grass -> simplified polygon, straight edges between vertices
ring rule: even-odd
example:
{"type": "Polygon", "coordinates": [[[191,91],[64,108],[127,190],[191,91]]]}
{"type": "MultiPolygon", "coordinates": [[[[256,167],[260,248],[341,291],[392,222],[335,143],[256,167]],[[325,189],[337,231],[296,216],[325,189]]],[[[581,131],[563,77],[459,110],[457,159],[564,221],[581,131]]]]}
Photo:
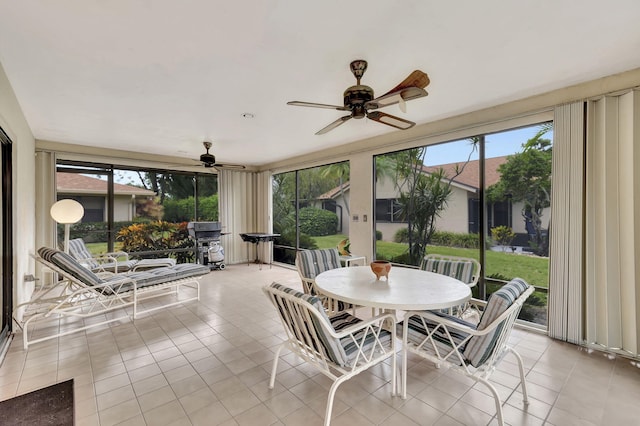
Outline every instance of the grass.
{"type": "MultiPolygon", "coordinates": [[[[520,277],[536,287],[548,288],[549,259],[535,256],[501,252],[486,251],[485,256],[486,276],[496,276],[507,280],[516,277],[520,277]]],[[[475,249],[470,249],[440,246],[429,246],[427,250],[429,254],[437,254],[466,257],[479,260],[479,251],[475,249]]],[[[392,258],[401,255],[407,251],[407,244],[382,241],[377,241],[377,252],[387,258],[392,258]]],[[[347,237],[340,234],[313,238],[319,248],[327,248],[336,247],[339,241],[347,237]]]]}

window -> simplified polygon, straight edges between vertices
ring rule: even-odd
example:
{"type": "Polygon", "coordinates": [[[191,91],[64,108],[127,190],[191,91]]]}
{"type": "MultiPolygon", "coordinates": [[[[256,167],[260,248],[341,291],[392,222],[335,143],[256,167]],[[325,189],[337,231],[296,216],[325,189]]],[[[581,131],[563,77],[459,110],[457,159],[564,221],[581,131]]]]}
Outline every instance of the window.
{"type": "Polygon", "coordinates": [[[328,165],[282,173],[274,175],[272,180],[274,232],[282,235],[275,240],[273,252],[274,261],[290,264],[294,264],[297,250],[336,247],[339,242],[349,236],[349,162],[342,162],[328,165]]]}
{"type": "MultiPolygon", "coordinates": [[[[57,167],[56,183],[58,199],[71,198],[83,205],[85,213],[81,221],[71,226],[71,238],[83,238],[88,247],[95,254],[122,249],[129,252],[156,252],[170,253],[166,249],[181,251],[191,250],[193,243],[189,241],[185,221],[218,221],[218,187],[216,174],[175,172],[163,170],[122,168],[112,165],[59,161],[57,167]],[[125,240],[122,231],[130,228],[134,224],[147,228],[139,231],[147,236],[135,245],[125,240]],[[152,228],[163,235],[150,235],[152,228]]],[[[58,241],[62,241],[60,226],[58,241]]]]}
{"type": "Polygon", "coordinates": [[[542,123],[537,125],[378,155],[375,159],[375,205],[376,258],[417,268],[425,254],[441,254],[475,258],[481,262],[483,276],[474,290],[474,296],[484,298],[513,277],[521,277],[538,289],[521,313],[521,318],[546,327],[546,314],[548,278],[548,232],[550,221],[550,206],[552,123],[542,123]]]}

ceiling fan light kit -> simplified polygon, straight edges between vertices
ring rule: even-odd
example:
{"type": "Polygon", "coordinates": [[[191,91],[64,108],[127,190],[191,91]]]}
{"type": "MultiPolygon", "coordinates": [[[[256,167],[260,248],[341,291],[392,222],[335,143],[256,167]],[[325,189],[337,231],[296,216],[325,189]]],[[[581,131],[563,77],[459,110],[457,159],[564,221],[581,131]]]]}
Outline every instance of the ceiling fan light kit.
{"type": "Polygon", "coordinates": [[[427,92],[423,89],[431,82],[426,73],[419,70],[414,71],[398,85],[388,92],[377,98],[374,97],[374,92],[372,88],[361,84],[361,79],[367,68],[367,60],[353,60],[350,65],[350,69],[357,81],[357,84],[346,89],[343,95],[343,106],[297,101],[289,101],[287,105],[332,109],[351,112],[350,114],[339,118],[317,132],[316,135],[325,134],[352,118],[359,119],[366,117],[372,120],[403,130],[413,127],[415,123],[411,121],[375,110],[391,105],[400,104],[401,111],[406,112],[405,102],[427,96],[427,92]]]}

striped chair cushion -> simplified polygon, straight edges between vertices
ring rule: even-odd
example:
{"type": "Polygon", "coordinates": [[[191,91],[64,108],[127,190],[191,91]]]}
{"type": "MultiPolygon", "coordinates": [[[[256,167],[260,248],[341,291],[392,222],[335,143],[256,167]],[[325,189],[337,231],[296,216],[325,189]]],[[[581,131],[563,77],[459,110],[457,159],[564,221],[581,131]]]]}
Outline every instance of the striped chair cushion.
{"type": "Polygon", "coordinates": [[[310,279],[314,279],[319,273],[329,270],[339,268],[341,267],[340,258],[337,248],[328,248],[330,249],[308,250],[300,250],[297,254],[298,263],[303,277],[310,279]]]}
{"type": "Polygon", "coordinates": [[[69,254],[89,269],[94,269],[100,267],[99,263],[95,260],[90,252],[86,246],[82,238],[78,238],[69,240],[69,254]]]}
{"type": "Polygon", "coordinates": [[[420,269],[452,277],[457,279],[465,283],[469,284],[473,282],[474,267],[474,263],[470,261],[447,259],[442,259],[426,257],[421,261],[420,269]]]}
{"type": "MultiPolygon", "coordinates": [[[[135,271],[138,271],[144,269],[163,267],[172,267],[176,265],[176,260],[172,258],[156,258],[152,259],[142,259],[135,261],[132,267],[135,271]]],[[[120,262],[118,262],[118,266],[120,267],[120,262]]]]}
{"type": "MultiPolygon", "coordinates": [[[[329,318],[331,324],[337,333],[352,325],[360,323],[362,320],[345,311],[337,314],[329,318]]],[[[357,350],[358,346],[350,335],[340,339],[340,344],[346,357],[345,362],[339,365],[351,367],[358,354],[357,350]]],[[[375,340],[375,336],[370,330],[365,337],[366,328],[353,335],[356,341],[360,344],[364,337],[364,343],[362,350],[366,355],[370,352],[372,345],[376,344],[375,340]]],[[[387,345],[391,340],[391,333],[387,330],[381,330],[379,336],[380,344],[387,345]]]]}
{"type": "MultiPolygon", "coordinates": [[[[344,366],[348,365],[348,357],[340,341],[329,334],[322,325],[322,321],[326,325],[332,324],[325,312],[322,301],[319,297],[303,293],[275,282],[270,285],[276,289],[299,298],[311,304],[317,312],[319,316],[311,315],[313,324],[305,324],[308,330],[314,329],[327,356],[330,360],[339,365],[344,366]]],[[[281,316],[285,318],[294,336],[296,327],[292,323],[294,320],[295,314],[281,311],[283,307],[279,306],[281,316]]],[[[348,326],[347,321],[345,321],[341,328],[348,326]]],[[[314,347],[318,352],[321,348],[314,347]]],[[[339,319],[335,319],[339,323],[339,319]]]]}
{"type": "MultiPolygon", "coordinates": [[[[525,281],[519,278],[515,278],[491,295],[483,312],[479,323],[476,329],[481,330],[490,324],[506,311],[514,302],[529,286],[525,281]]],[[[484,363],[490,356],[495,348],[496,342],[503,328],[503,324],[499,324],[494,331],[483,336],[473,336],[466,346],[464,353],[465,357],[473,366],[478,367],[484,363]]]]}
{"type": "MultiPolygon", "coordinates": [[[[136,284],[137,288],[142,288],[162,284],[180,279],[195,277],[210,273],[210,270],[207,266],[196,264],[184,263],[186,264],[179,264],[173,267],[169,267],[157,268],[144,271],[132,272],[125,275],[113,275],[104,281],[113,284],[123,280],[134,280],[136,284]]],[[[133,289],[133,283],[127,283],[116,289],[120,292],[129,291],[133,289]]]]}
{"type": "Polygon", "coordinates": [[[42,259],[53,264],[75,278],[87,285],[95,285],[102,284],[104,281],[95,274],[80,264],[70,255],[59,250],[43,247],[38,249],[38,253],[42,259]]]}
{"type": "MultiPolygon", "coordinates": [[[[417,345],[421,344],[427,336],[428,332],[432,331],[437,327],[439,323],[425,318],[421,319],[417,314],[409,318],[407,340],[410,343],[417,345]]],[[[453,347],[443,327],[439,327],[432,336],[440,356],[446,355],[453,347]]],[[[435,311],[431,311],[431,313],[440,317],[474,329],[475,325],[459,318],[442,312],[435,311]]],[[[468,334],[451,328],[448,328],[449,332],[456,346],[469,336],[468,334]]],[[[433,356],[437,356],[432,344],[429,341],[420,348],[433,356]]],[[[397,324],[396,332],[398,336],[403,336],[403,331],[404,321],[397,324]]],[[[452,362],[460,364],[458,357],[452,356],[447,359],[452,362]]],[[[458,349],[463,352],[464,346],[458,349]]]]}
{"type": "MultiPolygon", "coordinates": [[[[299,298],[311,304],[313,308],[318,312],[320,318],[314,315],[311,316],[313,325],[305,324],[309,331],[311,325],[314,329],[327,356],[332,362],[343,367],[351,367],[352,362],[354,362],[358,354],[356,344],[351,337],[347,336],[340,339],[333,338],[323,326],[329,325],[337,332],[362,321],[358,318],[346,312],[341,312],[329,318],[326,314],[323,306],[322,301],[319,297],[303,293],[274,282],[271,287],[279,290],[299,298]]],[[[364,337],[365,341],[363,348],[365,353],[375,343],[375,337],[371,332],[364,336],[365,330],[362,330],[355,334],[356,341],[361,342],[364,337]]],[[[390,342],[391,338],[391,333],[383,329],[379,335],[379,339],[382,344],[390,342]]],[[[291,328],[291,332],[296,329],[291,325],[295,318],[289,313],[282,312],[282,307],[279,306],[281,316],[286,319],[291,328]]],[[[314,344],[314,349],[319,350],[319,348],[314,344]]]]}

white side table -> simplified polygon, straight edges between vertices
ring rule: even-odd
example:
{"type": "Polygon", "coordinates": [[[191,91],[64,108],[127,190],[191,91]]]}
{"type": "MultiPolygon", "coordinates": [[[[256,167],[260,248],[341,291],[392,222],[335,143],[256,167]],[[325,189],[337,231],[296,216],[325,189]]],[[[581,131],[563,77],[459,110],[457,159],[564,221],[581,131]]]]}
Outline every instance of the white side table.
{"type": "Polygon", "coordinates": [[[340,258],[341,263],[343,263],[345,267],[354,266],[366,266],[366,257],[364,256],[346,255],[345,256],[341,255],[340,258]]]}

